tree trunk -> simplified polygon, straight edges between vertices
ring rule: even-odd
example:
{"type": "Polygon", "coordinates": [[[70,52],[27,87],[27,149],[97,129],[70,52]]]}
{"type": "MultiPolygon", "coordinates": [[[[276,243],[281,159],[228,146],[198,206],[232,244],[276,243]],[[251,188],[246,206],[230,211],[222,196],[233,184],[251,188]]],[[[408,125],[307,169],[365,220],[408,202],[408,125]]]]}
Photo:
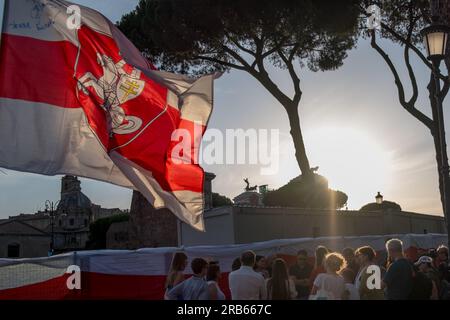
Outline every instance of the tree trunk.
{"type": "Polygon", "coordinates": [[[444,181],[443,176],[441,171],[442,165],[442,159],[440,143],[438,136],[434,135],[433,138],[435,149],[437,166],[437,170],[439,179],[439,184],[440,196],[443,209],[445,208],[444,204],[447,203],[448,199],[450,199],[450,194],[448,190],[450,186],[449,183],[449,179],[444,179],[447,181],[444,181]],[[446,190],[446,195],[444,194],[444,190],[446,190]],[[445,189],[444,186],[444,182],[445,184],[445,189]]]}
{"type": "Polygon", "coordinates": [[[290,127],[290,133],[294,143],[295,151],[295,156],[303,177],[307,178],[311,178],[313,175],[310,166],[305,147],[301,129],[300,124],[298,110],[298,105],[290,105],[285,107],[288,115],[290,127]]]}
{"type": "MultiPolygon", "coordinates": [[[[428,86],[430,103],[431,107],[434,126],[432,132],[433,140],[435,148],[439,185],[440,197],[448,233],[450,229],[450,218],[448,215],[450,211],[450,176],[447,174],[443,175],[442,171],[444,167],[448,167],[448,159],[446,139],[445,135],[442,137],[444,149],[441,148],[441,144],[438,125],[438,117],[441,117],[443,125],[444,124],[443,111],[440,107],[440,111],[436,102],[435,92],[436,88],[435,84],[435,80],[432,74],[431,80],[428,86]]],[[[450,244],[450,237],[449,239],[449,246],[450,244]]]]}
{"type": "Polygon", "coordinates": [[[258,80],[273,96],[284,108],[288,115],[290,127],[290,133],[293,140],[295,151],[295,156],[299,167],[303,177],[309,179],[313,177],[313,173],[311,170],[305,147],[300,124],[298,109],[298,105],[300,101],[301,95],[298,98],[294,97],[292,100],[283,93],[280,90],[270,79],[266,72],[255,73],[253,70],[247,71],[258,80]]]}

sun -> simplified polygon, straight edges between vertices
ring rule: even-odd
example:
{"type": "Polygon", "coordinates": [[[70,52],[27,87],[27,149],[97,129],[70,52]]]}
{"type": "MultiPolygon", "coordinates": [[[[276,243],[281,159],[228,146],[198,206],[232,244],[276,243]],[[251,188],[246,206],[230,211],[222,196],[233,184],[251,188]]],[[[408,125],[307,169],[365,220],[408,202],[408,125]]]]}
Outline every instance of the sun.
{"type": "Polygon", "coordinates": [[[389,152],[385,151],[379,143],[365,132],[361,130],[349,128],[323,127],[308,133],[308,150],[310,157],[310,162],[313,166],[320,165],[319,173],[328,179],[330,188],[340,190],[344,192],[348,195],[349,199],[348,203],[349,209],[358,209],[366,203],[374,201],[374,197],[377,191],[383,191],[389,188],[392,171],[391,157],[389,152]]]}

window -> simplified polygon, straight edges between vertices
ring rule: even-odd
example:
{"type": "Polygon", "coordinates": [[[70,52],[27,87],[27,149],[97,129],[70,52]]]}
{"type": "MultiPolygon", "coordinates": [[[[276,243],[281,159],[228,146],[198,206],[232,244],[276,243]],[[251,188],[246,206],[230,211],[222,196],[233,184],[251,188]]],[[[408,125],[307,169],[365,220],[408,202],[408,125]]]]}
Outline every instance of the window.
{"type": "Polygon", "coordinates": [[[15,243],[13,244],[9,244],[8,247],[8,258],[19,258],[20,256],[20,244],[15,243]]]}
{"type": "Polygon", "coordinates": [[[74,224],[74,220],[72,217],[69,221],[70,226],[73,226],[74,224]]]}
{"type": "Polygon", "coordinates": [[[87,227],[88,225],[88,219],[84,219],[84,226],[87,227]]]}
{"type": "Polygon", "coordinates": [[[62,222],[61,218],[58,222],[58,223],[61,228],[62,224],[62,222]]]}

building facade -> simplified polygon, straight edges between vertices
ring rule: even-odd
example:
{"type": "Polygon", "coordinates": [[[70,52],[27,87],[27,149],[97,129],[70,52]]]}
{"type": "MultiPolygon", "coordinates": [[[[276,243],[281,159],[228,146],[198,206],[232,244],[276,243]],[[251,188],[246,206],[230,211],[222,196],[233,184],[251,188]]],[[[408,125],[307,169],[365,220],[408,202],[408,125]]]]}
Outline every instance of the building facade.
{"type": "Polygon", "coordinates": [[[51,235],[41,230],[19,220],[7,220],[0,223],[0,258],[26,258],[47,256],[51,239],[51,235]]]}
{"type": "Polygon", "coordinates": [[[89,238],[89,225],[99,219],[109,217],[118,214],[128,213],[128,211],[121,210],[117,208],[109,209],[93,204],[90,200],[81,190],[81,183],[77,177],[66,175],[61,180],[60,200],[56,203],[53,212],[50,207],[43,211],[39,211],[34,214],[22,214],[15,216],[11,216],[6,220],[0,221],[0,258],[9,257],[12,251],[14,258],[15,252],[14,245],[20,248],[18,258],[48,256],[53,241],[53,253],[57,253],[80,250],[84,249],[89,238]],[[14,232],[10,230],[13,228],[14,232]]]}
{"type": "Polygon", "coordinates": [[[330,210],[317,210],[293,208],[255,207],[236,205],[232,206],[217,208],[208,211],[204,214],[206,233],[199,232],[184,223],[179,223],[179,244],[188,246],[197,245],[210,245],[239,244],[280,239],[285,239],[332,236],[355,236],[401,234],[446,233],[444,217],[400,211],[378,211],[370,212],[330,210]]]}
{"type": "Polygon", "coordinates": [[[255,191],[247,191],[234,198],[234,205],[216,208],[212,204],[212,181],[216,175],[206,173],[204,186],[205,208],[204,217],[206,232],[200,232],[181,222],[167,209],[155,210],[138,191],[133,194],[130,221],[112,224],[107,234],[107,249],[135,249],[145,247],[212,245],[240,244],[280,239],[337,236],[355,236],[401,234],[416,233],[446,233],[446,226],[443,217],[402,211],[398,210],[392,210],[383,204],[389,203],[380,198],[380,206],[370,206],[377,210],[370,211],[328,210],[318,210],[278,207],[265,207],[261,205],[263,194],[255,191]]]}
{"type": "Polygon", "coordinates": [[[109,228],[106,237],[106,245],[107,249],[132,249],[158,247],[172,247],[178,245],[178,219],[167,209],[157,209],[153,208],[143,195],[136,191],[133,194],[130,212],[130,221],[113,223],[109,228]]]}

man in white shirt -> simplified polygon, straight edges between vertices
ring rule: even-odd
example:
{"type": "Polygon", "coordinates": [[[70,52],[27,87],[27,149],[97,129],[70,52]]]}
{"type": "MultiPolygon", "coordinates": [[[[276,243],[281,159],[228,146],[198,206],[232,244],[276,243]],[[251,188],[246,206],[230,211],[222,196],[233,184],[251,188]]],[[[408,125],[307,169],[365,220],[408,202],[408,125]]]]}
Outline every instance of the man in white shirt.
{"type": "Polygon", "coordinates": [[[265,300],[267,295],[264,277],[259,273],[255,272],[253,268],[255,264],[256,256],[253,251],[246,251],[241,256],[241,268],[229,274],[229,286],[233,300],[265,300]]]}

